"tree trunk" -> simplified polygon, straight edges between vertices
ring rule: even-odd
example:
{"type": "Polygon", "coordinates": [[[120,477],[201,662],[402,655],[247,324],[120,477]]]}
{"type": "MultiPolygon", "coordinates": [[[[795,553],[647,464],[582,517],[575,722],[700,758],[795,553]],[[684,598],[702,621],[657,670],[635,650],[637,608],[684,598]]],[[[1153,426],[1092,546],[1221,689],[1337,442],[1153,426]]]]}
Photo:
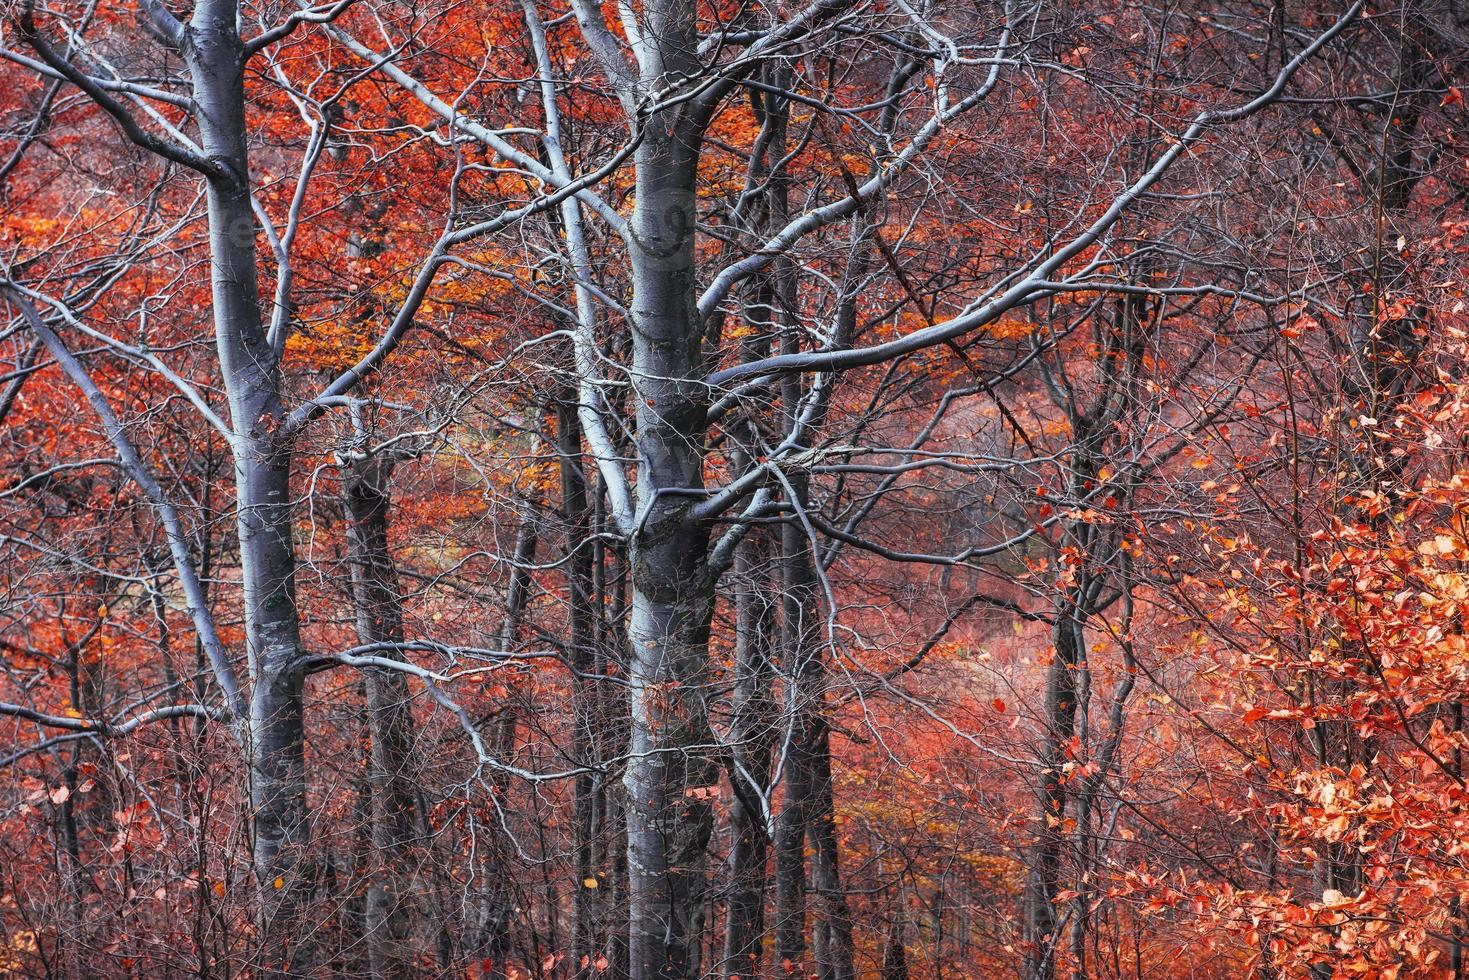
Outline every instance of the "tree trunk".
{"type": "Polygon", "coordinates": [[[884,948],[881,972],[881,980],[909,980],[909,972],[906,959],[905,936],[903,912],[900,908],[895,915],[889,929],[884,948]]]}
{"type": "MultiPolygon", "coordinates": [[[[735,675],[729,739],[733,763],[729,776],[734,795],[729,814],[731,837],[723,973],[745,977],[761,976],[770,839],[766,816],[771,770],[771,753],[778,717],[773,688],[778,623],[775,584],[771,578],[772,540],[765,531],[753,528],[739,545],[735,558],[735,675]]],[[[785,171],[771,171],[786,158],[790,100],[782,92],[789,84],[789,69],[782,61],[773,60],[761,66],[761,79],[770,89],[749,92],[751,107],[762,128],[747,180],[747,193],[763,186],[751,225],[758,236],[769,237],[787,220],[789,179],[785,171]]],[[[742,344],[741,357],[752,362],[769,356],[776,325],[783,320],[780,287],[789,263],[775,262],[775,272],[756,277],[752,297],[745,307],[745,327],[751,334],[742,344]]],[[[743,419],[730,427],[732,473],[746,474],[758,459],[759,431],[753,419],[743,419]]]]}
{"type": "MultiPolygon", "coordinates": [[[[826,712],[826,676],[816,599],[817,578],[809,545],[799,524],[787,523],[782,532],[785,573],[783,629],[791,670],[793,725],[786,771],[785,801],[778,830],[777,897],[781,924],[777,939],[782,968],[796,975],[803,975],[806,870],[804,861],[808,840],[812,857],[811,886],[818,898],[815,943],[817,974],[824,980],[850,980],[854,973],[850,914],[840,879],[840,858],[834,818],[829,733],[826,712]]],[[[806,505],[805,483],[792,480],[801,507],[806,505]]]]}
{"type": "MultiPolygon", "coordinates": [[[[629,974],[628,858],[625,790],[620,779],[612,780],[613,769],[608,771],[609,782],[603,795],[605,862],[608,868],[606,907],[607,912],[605,954],[608,961],[606,980],[624,980],[629,974]]],[[[627,564],[625,550],[615,547],[606,552],[607,567],[601,573],[601,584],[594,594],[602,610],[597,621],[599,629],[605,628],[609,634],[598,647],[600,672],[610,674],[625,662],[616,652],[611,636],[623,636],[627,618],[627,564]]],[[[609,684],[603,691],[601,710],[608,745],[622,746],[629,743],[630,707],[625,687],[609,684]]],[[[606,498],[600,491],[596,500],[603,502],[606,498]]]]}
{"type": "MultiPolygon", "coordinates": [[[[369,816],[371,848],[368,863],[369,882],[364,907],[367,955],[371,977],[402,976],[410,967],[415,949],[412,941],[416,883],[411,865],[414,840],[418,832],[416,809],[417,792],[412,759],[413,723],[405,675],[393,670],[371,669],[364,671],[369,743],[369,816]]],[[[344,491],[348,518],[348,555],[359,642],[366,644],[398,644],[404,639],[399,583],[388,545],[392,459],[383,455],[353,458],[346,469],[344,491]]],[[[385,651],[378,655],[397,658],[397,652],[385,651]]]]}
{"type": "MultiPolygon", "coordinates": [[[[630,757],[626,768],[631,979],[700,977],[705,885],[705,850],[712,828],[712,797],[717,791],[704,691],[714,580],[707,562],[709,528],[688,520],[688,505],[703,484],[703,444],[708,395],[701,379],[701,338],[694,314],[694,178],[698,139],[683,135],[675,117],[653,120],[637,154],[636,206],[632,221],[634,382],[637,400],[638,524],[631,545],[633,599],[629,627],[631,698],[630,757]]],[[[667,37],[691,33],[692,23],[681,23],[683,5],[675,3],[671,15],[661,10],[648,14],[650,34],[667,37]]]]}
{"type": "Polygon", "coordinates": [[[840,876],[840,849],[836,833],[830,751],[830,728],[824,719],[824,696],[817,710],[823,713],[812,728],[816,742],[811,753],[813,768],[809,793],[810,805],[807,816],[807,828],[813,855],[813,885],[819,898],[820,922],[825,946],[818,960],[820,980],[852,980],[855,976],[851,916],[840,876]]]}
{"type": "Polygon", "coordinates": [[[770,690],[773,678],[771,640],[776,626],[767,569],[769,547],[764,536],[752,536],[742,543],[736,556],[735,575],[737,581],[734,698],[730,731],[731,755],[738,765],[728,776],[734,789],[729,817],[731,829],[730,876],[722,975],[753,977],[761,975],[769,839],[764,811],[750,781],[765,792],[770,776],[771,725],[776,713],[770,690]]]}
{"type": "MultiPolygon", "coordinates": [[[[778,832],[778,897],[785,934],[777,937],[782,968],[804,976],[805,840],[809,840],[813,860],[810,884],[817,895],[819,916],[813,927],[813,948],[820,980],[851,980],[855,973],[850,914],[840,879],[840,858],[832,794],[829,727],[826,715],[826,665],[817,595],[819,582],[816,559],[803,522],[793,517],[782,526],[782,638],[790,671],[792,726],[782,822],[778,832]]],[[[784,380],[782,397],[788,426],[793,430],[802,408],[804,392],[799,377],[791,376],[784,380]]],[[[808,478],[802,472],[790,475],[788,492],[798,515],[809,507],[808,478]]],[[[798,348],[794,330],[786,330],[782,339],[783,350],[793,352],[798,348]]],[[[846,336],[851,310],[844,307],[837,331],[846,336]]],[[[818,405],[814,417],[819,420],[825,405],[818,405]]],[[[786,306],[794,308],[794,298],[787,296],[786,306]]]]}
{"type": "MultiPolygon", "coordinates": [[[[805,814],[809,765],[806,760],[805,736],[798,728],[792,731],[785,758],[784,795],[777,825],[775,849],[776,855],[775,903],[776,909],[776,956],[781,977],[804,977],[806,917],[805,814]]],[[[789,724],[798,725],[798,720],[792,719],[789,724]]]]}
{"type": "MultiPolygon", "coordinates": [[[[582,437],[575,392],[567,392],[556,403],[557,436],[568,591],[567,650],[571,666],[581,675],[573,678],[573,735],[572,756],[578,766],[594,766],[600,762],[600,692],[594,676],[598,668],[594,626],[591,515],[581,451],[582,437]]],[[[602,883],[597,862],[597,836],[604,810],[602,776],[595,772],[583,772],[576,777],[573,792],[575,876],[573,896],[572,969],[577,977],[594,975],[593,961],[600,944],[602,883]]]]}
{"type": "Polygon", "coordinates": [[[1048,672],[1044,720],[1046,727],[1041,748],[1040,825],[1026,897],[1026,975],[1034,980],[1051,980],[1055,975],[1055,952],[1058,941],[1055,895],[1063,889],[1063,863],[1067,837],[1062,829],[1066,814],[1067,792],[1063,770],[1075,728],[1077,697],[1075,671],[1084,637],[1071,591],[1060,604],[1053,635],[1053,659],[1048,672]]]}
{"type": "Polygon", "coordinates": [[[255,246],[256,226],[250,202],[243,71],[244,57],[235,5],[227,0],[210,0],[196,6],[182,46],[193,80],[200,140],[206,157],[222,170],[207,182],[213,313],[218,356],[231,413],[236,489],[237,527],[242,572],[247,652],[252,680],[245,737],[253,822],[253,859],[259,893],[260,959],[264,971],[308,972],[311,959],[309,930],[302,918],[309,883],[306,862],[308,831],[304,753],[302,656],[296,600],[288,446],[276,435],[283,419],[278,361],[264,331],[259,306],[255,246]]]}
{"type": "MultiPolygon", "coordinates": [[[[513,852],[497,819],[487,835],[488,845],[480,850],[480,865],[475,870],[481,881],[477,904],[470,927],[472,937],[468,943],[475,955],[485,961],[483,975],[490,980],[504,980],[509,974],[509,957],[511,949],[511,923],[515,907],[513,884],[507,868],[513,852]]],[[[535,519],[528,517],[518,533],[499,641],[502,650],[512,650],[517,645],[522,620],[532,584],[530,566],[534,560],[538,542],[535,519]]],[[[518,721],[514,705],[506,704],[496,724],[494,751],[497,758],[508,759],[514,754],[518,721]]],[[[508,775],[499,772],[491,774],[492,786],[501,806],[505,806],[509,785],[508,775]]]]}

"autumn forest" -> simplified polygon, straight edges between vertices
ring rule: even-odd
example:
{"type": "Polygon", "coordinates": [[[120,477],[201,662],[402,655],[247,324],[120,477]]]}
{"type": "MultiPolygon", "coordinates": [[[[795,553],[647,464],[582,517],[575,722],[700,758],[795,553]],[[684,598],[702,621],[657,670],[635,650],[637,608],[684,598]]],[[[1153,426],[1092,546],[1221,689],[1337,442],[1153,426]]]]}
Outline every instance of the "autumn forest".
{"type": "Polygon", "coordinates": [[[1468,0],[0,0],[0,978],[492,978],[496,980],[1089,980],[1093,978],[1455,978],[1469,977],[1469,123],[1468,0]]]}

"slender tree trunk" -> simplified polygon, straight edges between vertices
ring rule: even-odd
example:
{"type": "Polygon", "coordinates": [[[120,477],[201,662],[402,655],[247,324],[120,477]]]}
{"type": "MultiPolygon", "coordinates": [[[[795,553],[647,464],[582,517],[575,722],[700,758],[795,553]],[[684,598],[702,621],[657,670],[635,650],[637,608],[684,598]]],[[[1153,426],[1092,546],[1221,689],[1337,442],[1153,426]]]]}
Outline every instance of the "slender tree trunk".
{"type": "MultiPolygon", "coordinates": [[[[83,801],[78,792],[79,782],[78,776],[83,760],[83,742],[77,740],[66,753],[62,776],[67,795],[58,806],[56,815],[61,846],[57,851],[66,855],[59,861],[67,899],[67,936],[57,936],[58,956],[66,956],[72,970],[79,975],[82,970],[84,947],[88,939],[85,928],[86,918],[86,874],[83,859],[79,810],[83,801]]],[[[79,640],[70,638],[63,615],[58,617],[66,649],[66,660],[71,708],[81,717],[91,717],[97,705],[105,703],[100,679],[92,665],[86,663],[85,648],[96,631],[95,627],[79,640]]]]}
{"type": "Polygon", "coordinates": [[[253,854],[259,897],[260,961],[265,971],[309,972],[312,931],[302,917],[309,885],[306,849],[309,835],[304,758],[302,655],[296,599],[289,447],[277,436],[283,417],[278,363],[263,326],[259,306],[255,246],[256,226],[250,202],[244,90],[244,52],[235,5],[227,0],[209,0],[196,5],[182,48],[192,76],[203,153],[223,171],[207,182],[214,328],[233,430],[238,535],[243,585],[247,652],[252,680],[245,736],[253,822],[253,854]]]}
{"type": "MultiPolygon", "coordinates": [[[[730,733],[732,802],[729,816],[731,835],[723,973],[749,978],[762,974],[770,837],[766,813],[771,772],[771,753],[778,715],[773,688],[778,624],[775,585],[771,576],[774,555],[770,535],[754,528],[739,545],[735,559],[735,674],[730,733]]],[[[774,234],[787,219],[789,178],[784,171],[772,172],[773,166],[785,162],[790,102],[782,93],[789,83],[789,67],[778,59],[761,66],[761,80],[770,88],[750,91],[750,103],[761,130],[747,180],[747,191],[763,186],[751,225],[761,238],[774,234]]],[[[780,261],[773,274],[763,274],[755,279],[752,299],[745,307],[745,327],[751,333],[742,345],[742,358],[752,361],[769,356],[777,324],[783,320],[778,288],[789,263],[780,261]]],[[[730,427],[732,472],[743,475],[756,463],[759,431],[753,419],[746,419],[730,427]]]]}
{"type": "MultiPolygon", "coordinates": [[[[573,678],[573,735],[572,756],[578,765],[591,766],[600,762],[600,692],[594,677],[598,669],[593,600],[593,551],[590,540],[591,514],[581,450],[582,434],[574,392],[567,392],[557,401],[556,416],[564,544],[569,598],[567,650],[572,667],[581,675],[573,678]]],[[[594,771],[578,774],[573,789],[575,876],[573,899],[572,964],[576,976],[591,976],[600,935],[602,883],[596,858],[596,844],[604,810],[602,776],[594,771]]]]}
{"type": "MultiPolygon", "coordinates": [[[[625,789],[621,780],[612,781],[609,771],[609,783],[603,795],[606,861],[608,872],[606,938],[607,980],[625,980],[629,975],[628,857],[625,789]]],[[[625,660],[613,652],[622,650],[621,644],[613,644],[611,637],[624,637],[627,617],[627,571],[626,552],[616,547],[609,550],[602,586],[597,591],[598,604],[604,607],[599,623],[604,623],[607,636],[599,647],[601,673],[610,674],[620,669],[625,660]]],[[[603,691],[602,713],[609,745],[623,746],[630,742],[630,704],[624,687],[609,685],[603,691]]],[[[605,499],[599,492],[598,501],[605,499]]]]}
{"type": "Polygon", "coordinates": [[[728,775],[734,790],[729,817],[731,830],[730,875],[722,974],[753,978],[761,973],[769,840],[764,811],[751,781],[763,792],[769,783],[772,723],[776,713],[770,690],[773,677],[771,640],[776,627],[768,573],[769,546],[764,536],[753,536],[743,542],[736,557],[735,576],[739,591],[736,596],[735,680],[730,733],[731,753],[738,767],[728,775]]]}
{"type": "MultiPolygon", "coordinates": [[[[775,938],[779,975],[783,977],[803,977],[804,973],[806,918],[805,812],[809,766],[806,760],[805,736],[798,726],[791,734],[784,759],[783,800],[777,823],[775,850],[776,868],[775,893],[776,923],[775,938]]],[[[792,719],[790,725],[799,726],[799,719],[792,719]]]]}
{"type": "Polygon", "coordinates": [[[630,958],[629,939],[630,919],[628,913],[629,877],[625,794],[614,788],[604,794],[605,822],[609,841],[618,846],[609,846],[609,872],[607,938],[605,955],[608,961],[607,980],[622,980],[630,976],[630,958]]]}
{"type": "MultiPolygon", "coordinates": [[[[407,683],[402,672],[373,669],[364,672],[369,743],[369,815],[371,850],[368,860],[369,881],[364,911],[369,971],[372,977],[402,976],[411,966],[415,950],[413,940],[415,892],[412,852],[418,829],[416,814],[417,791],[412,758],[413,728],[407,683]]],[[[348,518],[348,554],[359,642],[366,644],[398,644],[404,639],[399,582],[388,544],[392,458],[379,455],[352,459],[347,467],[344,490],[348,518]]],[[[388,649],[378,655],[397,659],[398,654],[388,649]]]]}
{"type": "Polygon", "coordinates": [[[810,795],[811,804],[807,823],[813,857],[813,884],[818,896],[825,947],[818,961],[821,980],[853,980],[855,974],[851,916],[840,874],[840,849],[836,832],[830,752],[830,729],[825,720],[824,713],[813,730],[817,740],[811,753],[813,768],[810,795]]]}
{"type": "MultiPolygon", "coordinates": [[[[514,888],[508,871],[510,850],[497,820],[488,832],[485,846],[480,848],[481,862],[476,872],[481,878],[477,907],[473,911],[471,950],[487,963],[483,975],[490,980],[503,980],[507,977],[512,943],[511,925],[514,914],[514,888]]],[[[506,603],[506,612],[501,624],[499,640],[502,649],[509,650],[516,646],[532,582],[529,567],[534,560],[538,542],[535,519],[528,517],[518,532],[506,603]]],[[[509,759],[514,752],[518,720],[515,708],[507,703],[496,725],[493,750],[498,758],[509,759]]],[[[510,783],[503,772],[492,775],[492,787],[503,807],[510,783]]]]}
{"type": "Polygon", "coordinates": [[[813,816],[819,765],[814,757],[822,737],[819,728],[825,723],[815,705],[816,691],[823,682],[817,633],[814,569],[806,556],[809,546],[798,523],[788,522],[782,527],[781,542],[783,588],[781,594],[781,639],[787,665],[787,715],[790,728],[785,759],[784,796],[777,831],[777,954],[782,973],[803,978],[806,974],[807,881],[806,846],[813,816]]]}
{"type": "MultiPolygon", "coordinates": [[[[841,883],[839,843],[837,839],[831,779],[830,732],[826,714],[826,666],[817,595],[819,582],[815,556],[803,523],[792,518],[783,525],[781,542],[784,585],[782,596],[782,638],[791,672],[788,683],[792,685],[792,731],[782,823],[779,829],[777,898],[786,935],[777,937],[782,968],[803,974],[805,896],[805,840],[809,841],[813,861],[810,883],[818,899],[818,917],[813,929],[813,950],[820,980],[850,980],[855,975],[850,913],[841,883]]],[[[795,426],[804,395],[800,380],[793,375],[783,383],[783,399],[788,426],[795,426]]],[[[788,482],[794,508],[803,512],[809,505],[808,479],[803,473],[793,473],[788,482]]],[[[795,332],[787,329],[782,338],[783,349],[792,353],[796,348],[795,332]]],[[[850,310],[845,310],[838,331],[846,335],[850,310]]],[[[795,307],[787,289],[786,306],[795,307]]]]}
{"type": "Polygon", "coordinates": [[[906,956],[904,920],[903,912],[900,908],[895,915],[889,928],[884,947],[881,971],[881,980],[909,980],[909,972],[906,956]]]}
{"type": "Polygon", "coordinates": [[[1026,973],[1035,980],[1051,980],[1055,975],[1055,950],[1059,939],[1055,896],[1063,888],[1066,836],[1063,830],[1068,797],[1063,770],[1075,728],[1077,697],[1075,672],[1083,636],[1072,592],[1061,600],[1053,636],[1053,659],[1048,672],[1045,707],[1045,730],[1041,747],[1040,824],[1026,897],[1026,973]]]}
{"type": "MultiPolygon", "coordinates": [[[[850,913],[842,886],[831,782],[830,732],[826,716],[826,674],[815,601],[816,578],[808,544],[799,527],[788,524],[784,530],[783,545],[786,576],[783,598],[786,642],[793,643],[794,718],[786,769],[785,801],[778,830],[777,853],[778,955],[784,969],[801,976],[805,957],[806,853],[808,841],[812,858],[810,885],[816,896],[818,917],[814,925],[817,973],[824,980],[849,980],[854,974],[850,913]]],[[[804,486],[795,487],[804,499],[804,486]]]]}

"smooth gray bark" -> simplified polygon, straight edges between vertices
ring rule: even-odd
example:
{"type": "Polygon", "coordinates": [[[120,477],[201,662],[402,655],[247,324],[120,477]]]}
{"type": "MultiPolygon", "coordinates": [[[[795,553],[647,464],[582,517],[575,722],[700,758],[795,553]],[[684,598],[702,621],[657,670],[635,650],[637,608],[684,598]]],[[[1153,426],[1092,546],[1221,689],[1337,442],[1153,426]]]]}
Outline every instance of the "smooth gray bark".
{"type": "MultiPolygon", "coordinates": [[[[704,120],[676,105],[656,111],[641,123],[646,134],[636,152],[635,206],[629,226],[632,291],[633,392],[636,399],[637,516],[630,543],[632,593],[628,633],[631,690],[629,756],[625,771],[629,906],[629,975],[632,980],[665,980],[701,976],[706,884],[706,849],[713,827],[712,801],[719,784],[705,702],[709,632],[716,577],[708,562],[709,527],[690,518],[689,509],[702,487],[708,389],[703,382],[703,333],[695,310],[695,180],[704,120]]],[[[644,6],[641,76],[650,92],[699,72],[694,5],[686,0],[659,0],[644,6]]]]}
{"type": "Polygon", "coordinates": [[[244,83],[245,51],[238,32],[237,10],[232,0],[211,0],[197,5],[181,46],[192,77],[201,147],[219,171],[207,181],[213,317],[218,358],[230,408],[233,438],[237,517],[248,660],[252,676],[246,738],[261,937],[260,963],[263,971],[307,972],[312,956],[303,913],[310,881],[305,852],[309,834],[304,759],[303,682],[289,480],[290,448],[276,436],[283,420],[278,361],[266,335],[259,307],[255,222],[250,201],[244,83]]]}
{"type": "Polygon", "coordinates": [[[633,980],[699,976],[705,885],[705,849],[712,830],[712,794],[718,778],[712,759],[705,693],[709,629],[715,580],[707,561],[709,529],[688,520],[689,491],[701,489],[706,389],[700,380],[701,338],[693,314],[693,186],[695,147],[676,133],[674,137],[650,136],[638,152],[633,301],[634,377],[637,396],[638,503],[641,524],[631,544],[632,598],[628,635],[632,684],[630,757],[626,770],[630,924],[630,974],[633,980]]]}

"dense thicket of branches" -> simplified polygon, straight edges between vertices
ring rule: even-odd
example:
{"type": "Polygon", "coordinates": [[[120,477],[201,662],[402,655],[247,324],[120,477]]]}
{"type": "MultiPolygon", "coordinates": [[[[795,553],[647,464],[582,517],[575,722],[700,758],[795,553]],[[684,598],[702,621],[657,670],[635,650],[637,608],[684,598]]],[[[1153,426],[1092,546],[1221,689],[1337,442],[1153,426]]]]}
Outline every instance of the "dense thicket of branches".
{"type": "Polygon", "coordinates": [[[1338,3],[822,0],[800,3],[376,0],[5,0],[0,33],[0,811],[0,974],[8,976],[479,976],[521,978],[1462,976],[1469,927],[1463,698],[1469,679],[1469,426],[1463,101],[1469,7],[1455,0],[1338,3]]]}

